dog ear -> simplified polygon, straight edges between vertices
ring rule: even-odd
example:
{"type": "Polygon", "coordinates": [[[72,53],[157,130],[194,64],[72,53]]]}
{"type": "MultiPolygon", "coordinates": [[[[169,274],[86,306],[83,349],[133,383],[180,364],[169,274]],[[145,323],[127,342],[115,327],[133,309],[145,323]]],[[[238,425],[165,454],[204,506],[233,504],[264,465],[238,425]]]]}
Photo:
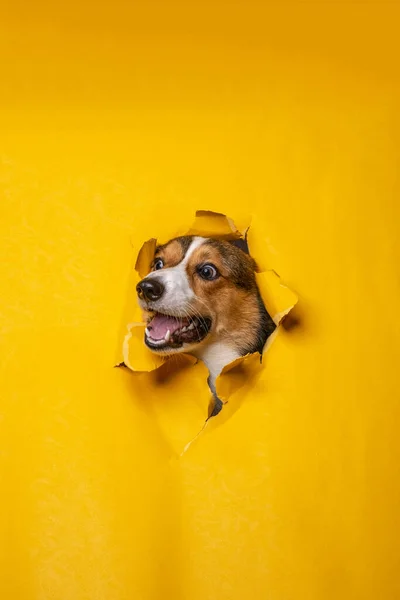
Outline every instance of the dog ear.
{"type": "Polygon", "coordinates": [[[247,240],[247,230],[245,236],[246,237],[235,240],[230,241],[230,244],[238,248],[244,252],[247,255],[252,267],[253,271],[258,272],[260,272],[259,268],[255,260],[251,257],[247,240]]]}
{"type": "Polygon", "coordinates": [[[231,244],[236,247],[243,251],[245,253],[249,255],[250,254],[248,245],[247,240],[247,234],[246,236],[243,240],[242,238],[235,240],[230,241],[231,244]]]}

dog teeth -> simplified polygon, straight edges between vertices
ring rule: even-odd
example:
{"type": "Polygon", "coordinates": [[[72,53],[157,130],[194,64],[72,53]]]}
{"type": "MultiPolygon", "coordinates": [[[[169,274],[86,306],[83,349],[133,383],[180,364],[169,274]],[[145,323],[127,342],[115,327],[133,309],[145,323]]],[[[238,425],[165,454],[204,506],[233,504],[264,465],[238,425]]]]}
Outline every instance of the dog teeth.
{"type": "Polygon", "coordinates": [[[191,325],[187,327],[187,330],[192,330],[196,327],[195,326],[193,322],[190,324],[191,325]]]}
{"type": "Polygon", "coordinates": [[[148,328],[146,326],[145,332],[148,338],[149,336],[150,338],[150,332],[148,328]]]}
{"type": "Polygon", "coordinates": [[[166,340],[164,341],[168,343],[171,337],[171,333],[170,330],[167,330],[167,332],[164,339],[166,340]]]}
{"type": "Polygon", "coordinates": [[[188,330],[188,326],[187,328],[186,326],[182,328],[181,331],[182,332],[186,332],[188,330]]]}

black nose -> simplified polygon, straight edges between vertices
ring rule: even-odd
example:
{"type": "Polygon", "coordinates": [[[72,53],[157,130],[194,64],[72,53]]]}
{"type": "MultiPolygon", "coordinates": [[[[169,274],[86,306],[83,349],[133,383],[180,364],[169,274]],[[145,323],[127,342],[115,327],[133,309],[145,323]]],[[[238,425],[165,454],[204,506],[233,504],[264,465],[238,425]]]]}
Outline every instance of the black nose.
{"type": "Polygon", "coordinates": [[[138,283],[136,288],[139,298],[143,298],[148,301],[154,301],[159,299],[163,295],[164,291],[164,287],[161,282],[156,279],[145,279],[138,283]]]}

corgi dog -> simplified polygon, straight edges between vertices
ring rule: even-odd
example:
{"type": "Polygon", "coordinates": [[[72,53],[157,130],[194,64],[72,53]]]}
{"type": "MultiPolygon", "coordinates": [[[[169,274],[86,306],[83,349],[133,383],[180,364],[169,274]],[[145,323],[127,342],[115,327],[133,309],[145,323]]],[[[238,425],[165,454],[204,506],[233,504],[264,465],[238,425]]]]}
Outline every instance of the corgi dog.
{"type": "Polygon", "coordinates": [[[184,236],[175,238],[156,248],[150,273],[137,284],[137,292],[139,303],[146,317],[147,324],[144,341],[149,349],[157,354],[167,356],[177,353],[188,353],[203,361],[209,370],[209,387],[216,397],[215,382],[224,367],[234,360],[249,353],[262,352],[267,339],[276,327],[264,305],[255,278],[257,265],[247,252],[247,245],[244,241],[230,242],[217,239],[192,236],[184,236]]]}

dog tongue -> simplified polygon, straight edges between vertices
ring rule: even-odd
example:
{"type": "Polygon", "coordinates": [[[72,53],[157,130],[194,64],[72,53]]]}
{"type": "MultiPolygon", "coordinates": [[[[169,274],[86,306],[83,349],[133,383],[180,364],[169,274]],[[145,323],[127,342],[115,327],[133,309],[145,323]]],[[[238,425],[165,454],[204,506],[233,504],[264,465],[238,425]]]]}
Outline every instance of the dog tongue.
{"type": "Polygon", "coordinates": [[[187,319],[177,318],[165,315],[160,314],[156,314],[156,315],[148,326],[152,338],[156,340],[160,340],[164,338],[169,329],[172,334],[177,330],[184,326],[185,326],[187,319]]]}

